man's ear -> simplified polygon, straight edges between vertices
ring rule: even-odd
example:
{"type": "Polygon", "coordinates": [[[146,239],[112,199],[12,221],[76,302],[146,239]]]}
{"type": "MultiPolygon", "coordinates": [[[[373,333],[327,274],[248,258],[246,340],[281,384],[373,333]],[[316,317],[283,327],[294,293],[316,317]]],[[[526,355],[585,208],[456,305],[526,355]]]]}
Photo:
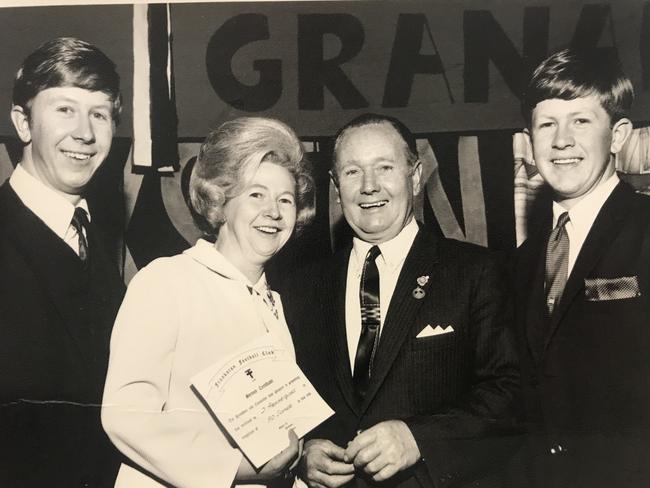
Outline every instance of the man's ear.
{"type": "Polygon", "coordinates": [[[633,125],[631,121],[627,118],[622,118],[615,123],[611,130],[612,136],[612,140],[610,146],[610,151],[613,155],[620,151],[631,134],[633,129],[633,125]]]}
{"type": "Polygon", "coordinates": [[[338,185],[338,181],[336,176],[334,172],[336,170],[330,170],[328,171],[330,178],[331,182],[333,185],[336,191],[337,197],[337,203],[340,203],[340,193],[338,185]]]}
{"type": "Polygon", "coordinates": [[[11,119],[18,136],[24,144],[29,144],[31,141],[31,132],[30,127],[29,118],[22,106],[17,105],[13,105],[10,113],[11,119]]]}
{"type": "Polygon", "coordinates": [[[420,193],[421,187],[422,165],[421,161],[418,158],[413,165],[412,170],[412,175],[411,175],[413,187],[413,195],[416,196],[420,193]]]}

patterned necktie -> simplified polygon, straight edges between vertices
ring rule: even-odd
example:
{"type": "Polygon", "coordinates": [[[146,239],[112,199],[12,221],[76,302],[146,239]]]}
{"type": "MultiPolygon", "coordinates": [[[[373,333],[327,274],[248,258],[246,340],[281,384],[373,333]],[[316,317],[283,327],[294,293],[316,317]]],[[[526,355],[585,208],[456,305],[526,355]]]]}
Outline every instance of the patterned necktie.
{"type": "Polygon", "coordinates": [[[569,216],[568,212],[564,212],[559,217],[556,226],[551,233],[549,239],[547,246],[545,272],[546,300],[547,310],[550,317],[555,307],[559,302],[567,280],[568,272],[569,240],[565,225],[569,220],[569,216]]]}
{"type": "Polygon", "coordinates": [[[373,246],[368,252],[363,266],[360,287],[361,323],[361,331],[354,363],[353,381],[357,395],[362,400],[365,396],[371,375],[373,361],[379,340],[380,316],[379,285],[379,274],[375,260],[381,253],[377,246],[373,246]]]}
{"type": "Polygon", "coordinates": [[[88,242],[84,230],[88,231],[89,221],[86,211],[80,207],[76,207],[74,213],[71,223],[77,233],[78,237],[79,257],[85,265],[87,262],[89,253],[88,242]]]}

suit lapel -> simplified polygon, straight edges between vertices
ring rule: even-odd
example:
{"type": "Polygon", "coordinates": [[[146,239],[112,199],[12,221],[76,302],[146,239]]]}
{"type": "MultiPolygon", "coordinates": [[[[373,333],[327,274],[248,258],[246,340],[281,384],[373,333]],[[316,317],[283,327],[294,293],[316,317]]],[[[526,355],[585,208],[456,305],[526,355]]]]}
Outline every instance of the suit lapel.
{"type": "Polygon", "coordinates": [[[552,219],[552,212],[549,204],[547,211],[539,219],[541,223],[531,234],[531,236],[521,248],[517,266],[518,272],[515,292],[520,298],[515,301],[518,309],[517,317],[524,317],[525,331],[529,351],[537,361],[543,349],[546,329],[545,314],[544,267],[547,238],[551,229],[552,219]]]}
{"type": "Polygon", "coordinates": [[[351,408],[358,414],[359,405],[354,390],[347,343],[347,334],[345,318],[346,300],[346,290],[348,265],[351,247],[349,246],[335,255],[328,282],[327,295],[324,303],[331,304],[331,308],[325,307],[326,312],[329,316],[324,317],[325,323],[333,324],[331,334],[326,334],[330,341],[330,352],[329,357],[333,358],[332,366],[342,395],[351,408]]]}
{"type": "Polygon", "coordinates": [[[435,237],[426,230],[421,228],[418,233],[402,267],[384,322],[379,345],[373,363],[373,372],[368,389],[361,408],[362,413],[367,409],[390,370],[413,324],[418,311],[425,300],[417,299],[413,296],[413,290],[418,286],[417,278],[428,274],[434,281],[433,270],[437,262],[437,247],[435,237]]]}
{"type": "Polygon", "coordinates": [[[5,215],[3,219],[7,228],[2,230],[13,240],[16,249],[23,257],[56,310],[60,316],[67,331],[77,346],[80,353],[85,356],[86,352],[82,346],[88,331],[78,324],[79,309],[80,305],[75,298],[84,295],[87,284],[81,261],[71,248],[55,234],[32,212],[23,204],[10,186],[6,182],[2,190],[1,206],[5,215]]]}
{"type": "Polygon", "coordinates": [[[601,209],[578,255],[571,273],[567,281],[560,303],[551,315],[545,344],[546,348],[557,329],[562,318],[578,293],[584,287],[584,279],[591,271],[597,263],[599,259],[619,233],[620,228],[624,220],[626,207],[632,194],[632,190],[624,184],[619,183],[601,209]]]}

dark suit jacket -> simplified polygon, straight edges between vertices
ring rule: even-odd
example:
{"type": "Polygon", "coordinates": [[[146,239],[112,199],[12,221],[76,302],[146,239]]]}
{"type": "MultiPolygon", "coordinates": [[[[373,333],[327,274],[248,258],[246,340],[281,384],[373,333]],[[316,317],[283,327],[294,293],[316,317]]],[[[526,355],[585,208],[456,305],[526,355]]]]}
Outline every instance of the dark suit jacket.
{"type": "MultiPolygon", "coordinates": [[[[294,340],[298,362],[317,390],[335,411],[335,415],[309,435],[313,438],[326,438],[345,448],[359,429],[366,429],[384,420],[401,419],[410,427],[424,460],[386,482],[385,486],[456,486],[480,477],[500,458],[501,449],[512,440],[509,436],[512,401],[519,385],[508,305],[498,270],[484,250],[472,245],[435,237],[429,229],[421,228],[407,257],[397,283],[383,327],[368,392],[362,404],[357,403],[353,390],[346,338],[345,315],[345,287],[350,249],[303,270],[281,289],[285,313],[294,340]],[[452,326],[455,332],[421,339],[415,337],[428,325],[452,326]],[[429,275],[429,281],[423,288],[426,294],[421,300],[413,296],[418,277],[429,275]]],[[[360,475],[354,481],[359,485],[373,484],[360,475]]]]}
{"type": "Polygon", "coordinates": [[[88,231],[90,254],[89,270],[85,271],[77,255],[21,202],[7,181],[0,188],[0,486],[15,487],[94,487],[113,486],[118,465],[116,452],[101,429],[99,413],[108,357],[108,345],[113,321],[123,294],[124,286],[115,267],[106,254],[98,229],[92,223],[88,231]]]}
{"type": "Polygon", "coordinates": [[[650,486],[650,290],[649,281],[650,259],[650,198],[636,194],[625,183],[620,183],[602,207],[578,256],[559,304],[550,318],[544,318],[544,262],[546,242],[552,220],[550,202],[543,217],[539,220],[542,224],[519,249],[516,267],[517,318],[526,412],[531,432],[527,453],[529,477],[540,486],[595,487],[650,486]]]}

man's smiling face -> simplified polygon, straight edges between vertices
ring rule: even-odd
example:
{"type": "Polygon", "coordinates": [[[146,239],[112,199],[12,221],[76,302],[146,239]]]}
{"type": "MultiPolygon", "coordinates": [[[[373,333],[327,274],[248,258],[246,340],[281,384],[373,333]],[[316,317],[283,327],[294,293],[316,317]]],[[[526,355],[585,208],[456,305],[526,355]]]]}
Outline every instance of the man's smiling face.
{"type": "Polygon", "coordinates": [[[552,188],[558,201],[568,209],[613,174],[615,170],[612,154],[620,150],[622,143],[617,135],[617,128],[621,121],[613,125],[608,114],[602,106],[597,96],[591,95],[570,100],[556,99],[544,100],[537,104],[533,111],[530,131],[535,161],[541,175],[552,188]]]}
{"type": "Polygon", "coordinates": [[[419,192],[421,168],[419,162],[412,166],[406,161],[406,144],[397,131],[388,123],[375,123],[348,129],[342,136],[337,149],[336,178],[337,188],[344,216],[357,236],[366,242],[381,243],[389,240],[396,236],[411,219],[413,215],[413,198],[419,192]]]}
{"type": "Polygon", "coordinates": [[[51,188],[67,197],[73,197],[80,194],[94,173],[107,157],[111,146],[115,126],[112,116],[113,104],[108,95],[98,91],[90,91],[82,88],[65,86],[48,88],[38,93],[31,102],[28,113],[21,107],[13,107],[12,116],[19,135],[27,145],[22,164],[28,172],[51,188]]]}

